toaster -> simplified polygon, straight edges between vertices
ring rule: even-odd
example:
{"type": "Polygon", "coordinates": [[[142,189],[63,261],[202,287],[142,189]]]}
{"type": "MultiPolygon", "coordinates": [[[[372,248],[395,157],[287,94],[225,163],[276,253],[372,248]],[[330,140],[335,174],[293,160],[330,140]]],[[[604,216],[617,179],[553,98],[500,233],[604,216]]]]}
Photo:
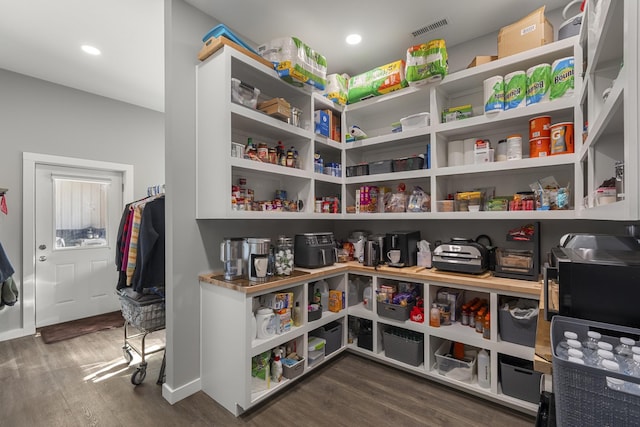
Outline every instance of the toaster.
{"type": "Polygon", "coordinates": [[[318,268],[333,265],[337,260],[335,240],[332,232],[318,232],[312,233],[296,234],[294,238],[294,262],[296,266],[304,268],[318,268]]]}
{"type": "Polygon", "coordinates": [[[459,238],[454,238],[448,243],[442,244],[434,249],[432,262],[433,266],[441,270],[466,273],[478,274],[483,273],[489,269],[489,256],[487,248],[482,244],[469,239],[459,238]]]}

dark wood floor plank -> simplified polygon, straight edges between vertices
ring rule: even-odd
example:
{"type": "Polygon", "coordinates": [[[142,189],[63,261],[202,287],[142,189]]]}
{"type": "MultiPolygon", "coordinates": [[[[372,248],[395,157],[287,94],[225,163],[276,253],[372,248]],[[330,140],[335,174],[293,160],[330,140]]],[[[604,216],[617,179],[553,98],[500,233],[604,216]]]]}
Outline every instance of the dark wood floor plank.
{"type": "MultiPolygon", "coordinates": [[[[0,400],[4,405],[0,425],[37,427],[42,426],[107,426],[111,427],[146,426],[239,426],[254,427],[273,426],[338,427],[365,426],[369,427],[386,426],[471,426],[475,425],[521,427],[534,425],[533,418],[485,400],[363,357],[351,354],[341,354],[289,385],[276,395],[237,418],[232,415],[203,392],[199,392],[173,405],[163,400],[161,387],[156,384],[162,358],[162,352],[148,356],[147,378],[136,388],[130,382],[138,362],[128,366],[121,351],[125,339],[121,328],[91,334],[52,344],[45,344],[36,336],[0,342],[0,400]]],[[[147,344],[162,343],[163,336],[158,337],[147,336],[147,344]]]]}

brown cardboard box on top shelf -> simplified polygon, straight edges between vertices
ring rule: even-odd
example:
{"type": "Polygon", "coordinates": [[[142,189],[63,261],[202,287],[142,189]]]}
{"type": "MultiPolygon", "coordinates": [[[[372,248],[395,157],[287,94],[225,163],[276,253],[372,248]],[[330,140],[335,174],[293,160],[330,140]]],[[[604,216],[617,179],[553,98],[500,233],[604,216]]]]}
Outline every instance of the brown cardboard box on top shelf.
{"type": "Polygon", "coordinates": [[[520,20],[510,25],[501,28],[498,35],[498,58],[502,58],[550,43],[554,41],[554,35],[553,26],[544,15],[545,7],[543,6],[520,20]]]}
{"type": "Polygon", "coordinates": [[[483,56],[475,56],[473,60],[471,62],[466,68],[471,68],[477,66],[494,61],[498,59],[498,55],[487,55],[483,56]]]}
{"type": "Polygon", "coordinates": [[[270,116],[285,120],[289,119],[291,115],[291,107],[289,102],[282,98],[273,98],[266,101],[262,102],[257,106],[259,110],[270,116]]]}

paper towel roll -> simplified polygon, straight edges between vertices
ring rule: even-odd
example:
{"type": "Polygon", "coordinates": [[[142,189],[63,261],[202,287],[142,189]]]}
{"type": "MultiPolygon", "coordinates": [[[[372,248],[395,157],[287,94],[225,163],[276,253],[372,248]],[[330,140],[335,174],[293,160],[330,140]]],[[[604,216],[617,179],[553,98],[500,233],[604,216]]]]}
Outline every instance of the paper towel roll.
{"type": "Polygon", "coordinates": [[[574,94],[574,57],[566,57],[557,60],[552,63],[551,72],[550,100],[571,96],[574,94]]]}
{"type": "Polygon", "coordinates": [[[448,146],[448,166],[460,166],[464,165],[464,144],[463,140],[455,140],[453,141],[449,141],[448,146]]]}
{"type": "Polygon", "coordinates": [[[504,78],[504,109],[507,110],[524,107],[526,103],[526,97],[527,79],[525,71],[520,70],[507,74],[504,78]]]}
{"type": "Polygon", "coordinates": [[[547,63],[543,63],[529,68],[526,73],[527,77],[526,102],[526,106],[549,101],[549,94],[551,82],[551,65],[547,63]]]}
{"type": "Polygon", "coordinates": [[[466,165],[474,164],[474,149],[476,138],[468,138],[464,140],[463,141],[464,163],[466,165]]]}
{"type": "Polygon", "coordinates": [[[484,97],[484,108],[485,114],[490,114],[505,110],[504,109],[504,80],[502,76],[493,76],[483,81],[484,97]]]}

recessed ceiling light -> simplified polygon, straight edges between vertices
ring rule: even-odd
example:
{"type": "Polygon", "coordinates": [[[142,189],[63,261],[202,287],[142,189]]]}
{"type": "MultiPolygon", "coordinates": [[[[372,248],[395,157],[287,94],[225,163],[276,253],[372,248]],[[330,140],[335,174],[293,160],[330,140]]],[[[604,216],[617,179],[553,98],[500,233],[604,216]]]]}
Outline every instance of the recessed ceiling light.
{"type": "Polygon", "coordinates": [[[89,45],[82,45],[81,48],[85,53],[92,55],[100,55],[101,53],[101,51],[97,48],[93,46],[89,45]]]}
{"type": "Polygon", "coordinates": [[[362,39],[362,37],[358,34],[351,34],[346,37],[346,41],[348,44],[355,45],[360,43],[362,39]]]}

